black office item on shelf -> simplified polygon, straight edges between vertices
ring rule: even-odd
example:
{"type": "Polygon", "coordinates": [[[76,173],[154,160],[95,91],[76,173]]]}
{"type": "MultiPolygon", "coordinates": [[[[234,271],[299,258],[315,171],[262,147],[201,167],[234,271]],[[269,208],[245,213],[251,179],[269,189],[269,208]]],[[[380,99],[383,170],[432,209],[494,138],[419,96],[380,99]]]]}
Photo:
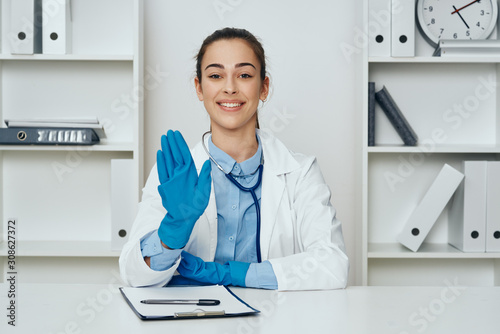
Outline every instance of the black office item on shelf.
{"type": "Polygon", "coordinates": [[[5,145],[93,145],[100,142],[100,138],[93,129],[85,128],[71,128],[19,127],[10,127],[8,128],[0,128],[0,144],[5,145]]]}
{"type": "Polygon", "coordinates": [[[406,146],[415,146],[418,140],[418,136],[412,128],[402,113],[400,109],[391,96],[385,86],[379,91],[380,92],[375,93],[375,98],[388,118],[395,129],[403,141],[406,146]]]}
{"type": "Polygon", "coordinates": [[[368,146],[375,146],[375,83],[373,82],[369,82],[368,85],[368,146]]]}

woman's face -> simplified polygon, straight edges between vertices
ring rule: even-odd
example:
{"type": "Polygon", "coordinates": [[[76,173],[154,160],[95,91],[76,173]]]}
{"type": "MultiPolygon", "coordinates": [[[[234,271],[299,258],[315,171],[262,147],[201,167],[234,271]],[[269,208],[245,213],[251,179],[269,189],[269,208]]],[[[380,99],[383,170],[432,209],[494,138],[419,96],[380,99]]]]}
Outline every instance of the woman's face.
{"type": "Polygon", "coordinates": [[[196,89],[199,100],[203,102],[211,120],[212,131],[225,130],[248,130],[255,129],[256,116],[259,100],[265,100],[268,94],[269,80],[266,76],[264,82],[260,76],[260,64],[254,52],[246,42],[240,39],[218,40],[208,46],[201,63],[201,81],[195,78],[196,89]]]}

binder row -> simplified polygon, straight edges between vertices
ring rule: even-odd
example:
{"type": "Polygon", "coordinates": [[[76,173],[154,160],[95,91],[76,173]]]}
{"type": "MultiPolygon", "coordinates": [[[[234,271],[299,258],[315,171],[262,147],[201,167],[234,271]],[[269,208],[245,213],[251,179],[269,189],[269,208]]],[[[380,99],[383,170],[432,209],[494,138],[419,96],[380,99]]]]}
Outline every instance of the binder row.
{"type": "Polygon", "coordinates": [[[370,57],[415,57],[415,4],[414,0],[369,0],[368,36],[369,40],[368,47],[368,52],[370,57]]]}
{"type": "Polygon", "coordinates": [[[449,243],[455,247],[465,252],[500,252],[500,161],[463,161],[461,169],[465,176],[464,182],[460,186],[455,194],[450,212],[450,223],[448,227],[448,233],[449,243]]]}
{"type": "Polygon", "coordinates": [[[385,86],[380,91],[375,92],[375,82],[369,82],[368,91],[368,146],[375,146],[375,101],[378,103],[406,146],[416,146],[418,141],[418,136],[409,123],[385,86]]]}
{"type": "Polygon", "coordinates": [[[71,52],[71,39],[72,35],[71,16],[71,0],[12,0],[9,2],[10,8],[10,29],[4,37],[9,41],[10,51],[13,54],[66,54],[71,52]]]}
{"type": "Polygon", "coordinates": [[[422,199],[408,219],[397,239],[400,243],[414,252],[418,250],[439,216],[450,201],[451,205],[448,220],[448,243],[463,252],[500,252],[500,197],[500,161],[463,161],[460,171],[446,164],[443,167],[422,199]]]}

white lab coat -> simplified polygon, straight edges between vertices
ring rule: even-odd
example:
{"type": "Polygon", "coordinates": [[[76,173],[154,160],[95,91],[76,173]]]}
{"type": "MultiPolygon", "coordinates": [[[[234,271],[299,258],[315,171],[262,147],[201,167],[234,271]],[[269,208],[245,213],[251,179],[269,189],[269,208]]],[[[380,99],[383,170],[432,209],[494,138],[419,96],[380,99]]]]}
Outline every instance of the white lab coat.
{"type": "MultiPolygon", "coordinates": [[[[279,290],[303,290],[344,288],[347,283],[349,263],[346,253],[340,222],[335,217],[335,211],[330,202],[331,193],[323,178],[316,159],[289,151],[281,142],[269,133],[258,130],[265,160],[262,181],[261,204],[261,251],[262,261],[269,260],[276,275],[279,290]]],[[[154,166],[143,190],[143,197],[128,241],[122,251],[119,262],[122,277],[126,283],[132,286],[163,286],[169,281],[179,265],[180,259],[170,269],[163,271],[154,271],[147,266],[141,253],[140,242],[143,238],[158,228],[166,212],[162,205],[161,198],[157,190],[159,183],[156,165],[154,166]]],[[[185,248],[186,251],[207,261],[214,261],[217,242],[217,216],[215,198],[212,190],[209,203],[204,213],[196,223],[189,241],[185,248]]],[[[199,142],[191,152],[198,172],[208,156],[199,142]]]]}

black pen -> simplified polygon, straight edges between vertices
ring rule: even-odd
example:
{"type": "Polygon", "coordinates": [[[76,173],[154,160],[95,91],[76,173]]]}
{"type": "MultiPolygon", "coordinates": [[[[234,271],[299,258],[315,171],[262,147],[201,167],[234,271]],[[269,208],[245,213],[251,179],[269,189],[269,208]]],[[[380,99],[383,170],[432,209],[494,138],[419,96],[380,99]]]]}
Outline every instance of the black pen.
{"type": "Polygon", "coordinates": [[[148,299],[144,300],[141,300],[141,303],[146,304],[175,304],[179,305],[186,304],[192,304],[200,306],[215,306],[220,304],[220,301],[215,299],[199,299],[195,300],[183,299],[148,299]]]}

